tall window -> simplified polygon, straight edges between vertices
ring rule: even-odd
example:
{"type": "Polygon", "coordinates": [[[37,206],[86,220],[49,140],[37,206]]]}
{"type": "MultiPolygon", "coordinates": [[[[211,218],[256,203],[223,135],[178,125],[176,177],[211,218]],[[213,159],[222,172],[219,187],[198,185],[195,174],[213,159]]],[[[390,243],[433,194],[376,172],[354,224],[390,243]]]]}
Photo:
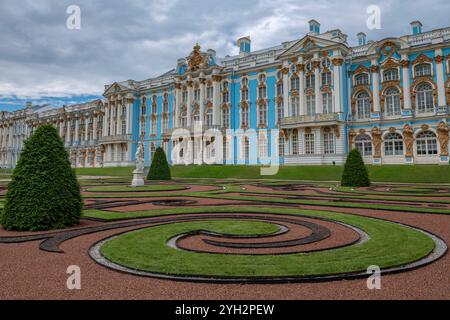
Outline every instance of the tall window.
{"type": "Polygon", "coordinates": [[[414,73],[415,77],[426,76],[431,76],[431,65],[427,63],[417,65],[414,69],[414,73]]]}
{"type": "Polygon", "coordinates": [[[222,127],[225,128],[229,128],[229,109],[227,108],[223,108],[222,111],[222,127]]]}
{"type": "Polygon", "coordinates": [[[248,161],[249,159],[249,140],[247,136],[244,136],[242,142],[242,154],[244,159],[248,161]]]}
{"type": "Polygon", "coordinates": [[[257,123],[261,126],[266,126],[267,124],[267,105],[264,103],[258,106],[259,110],[258,115],[259,123],[257,123]]]}
{"type": "Polygon", "coordinates": [[[315,96],[313,95],[309,95],[311,96],[307,96],[306,100],[307,114],[308,115],[314,115],[315,113],[315,96]]]}
{"type": "Polygon", "coordinates": [[[418,155],[436,155],[438,154],[437,145],[437,141],[436,136],[433,132],[429,131],[426,131],[419,133],[416,140],[417,152],[418,155]]]}
{"type": "Polygon", "coordinates": [[[416,87],[417,95],[416,97],[417,101],[418,111],[419,113],[432,112],[434,111],[434,107],[432,90],[432,86],[428,83],[421,83],[416,87]]]}
{"type": "Polygon", "coordinates": [[[194,90],[194,100],[196,101],[200,101],[200,89],[198,88],[194,90]]]}
{"type": "Polygon", "coordinates": [[[387,133],[384,143],[385,156],[402,156],[403,154],[403,140],[401,135],[397,133],[390,133],[388,135],[387,133]]]}
{"type": "Polygon", "coordinates": [[[356,115],[358,119],[365,119],[370,118],[370,99],[369,95],[366,91],[362,91],[357,95],[356,100],[356,115]]]}
{"type": "Polygon", "coordinates": [[[315,86],[315,76],[313,75],[309,75],[307,76],[306,77],[306,88],[314,88],[315,86]]]}
{"type": "Polygon", "coordinates": [[[360,152],[362,156],[372,156],[372,143],[371,138],[369,135],[365,134],[363,135],[358,135],[355,139],[355,146],[360,152]]]}
{"type": "Polygon", "coordinates": [[[299,153],[298,135],[298,132],[296,131],[294,131],[292,135],[292,154],[294,155],[298,155],[299,153]]]}
{"type": "Polygon", "coordinates": [[[164,132],[168,129],[169,125],[169,118],[168,116],[164,116],[163,119],[163,130],[164,132]]]}
{"type": "Polygon", "coordinates": [[[226,91],[222,93],[222,102],[224,103],[228,103],[229,101],[229,93],[230,92],[226,91]]]}
{"type": "Polygon", "coordinates": [[[264,134],[260,134],[258,137],[258,156],[260,159],[264,159],[268,157],[268,149],[267,140],[264,134]]]}
{"type": "Polygon", "coordinates": [[[282,81],[278,81],[276,85],[276,92],[278,97],[284,96],[283,95],[283,83],[282,81]]]}
{"type": "Polygon", "coordinates": [[[185,89],[182,93],[182,101],[183,103],[187,103],[188,97],[188,93],[185,89]]]}
{"type": "Polygon", "coordinates": [[[400,115],[401,111],[400,106],[400,93],[398,89],[396,88],[390,88],[388,89],[387,89],[385,94],[386,98],[385,102],[386,104],[386,114],[390,116],[393,115],[400,115]]]}
{"type": "Polygon", "coordinates": [[[213,124],[213,110],[210,108],[209,108],[206,113],[206,125],[207,127],[211,127],[213,124]]]}
{"type": "Polygon", "coordinates": [[[322,86],[327,86],[331,85],[331,72],[323,72],[322,75],[322,86]]]}
{"type": "Polygon", "coordinates": [[[207,99],[209,100],[213,98],[213,88],[212,86],[208,86],[207,89],[207,99]]]}
{"type": "Polygon", "coordinates": [[[258,98],[262,99],[266,98],[267,92],[266,86],[264,85],[260,86],[259,85],[258,92],[258,98]]]}
{"type": "Polygon", "coordinates": [[[299,86],[300,82],[298,81],[300,81],[298,76],[296,75],[294,75],[291,79],[291,90],[294,90],[299,91],[299,86]]]}
{"type": "Polygon", "coordinates": [[[169,111],[169,106],[167,94],[166,94],[163,101],[163,111],[164,113],[168,113],[169,111]]]}
{"type": "Polygon", "coordinates": [[[367,73],[361,73],[363,74],[356,75],[355,78],[355,85],[368,85],[369,83],[369,77],[367,73]]]}
{"type": "Polygon", "coordinates": [[[335,143],[334,134],[331,132],[325,132],[323,135],[324,153],[327,154],[334,154],[335,152],[335,143]]]}
{"type": "Polygon", "coordinates": [[[284,157],[285,153],[284,142],[284,137],[280,134],[279,133],[278,144],[278,153],[279,157],[284,157]]]}
{"type": "Polygon", "coordinates": [[[300,115],[300,108],[299,97],[297,96],[291,98],[291,109],[292,116],[296,116],[300,115]]]}
{"type": "Polygon", "coordinates": [[[156,135],[157,131],[157,119],[155,118],[153,118],[151,122],[151,133],[152,135],[156,135]]]}
{"type": "Polygon", "coordinates": [[[194,123],[196,123],[200,122],[201,118],[200,120],[200,113],[198,109],[196,110],[195,111],[195,112],[193,116],[194,123]]]}
{"type": "Polygon", "coordinates": [[[283,104],[282,102],[278,102],[277,105],[277,122],[280,123],[283,117],[283,112],[284,112],[283,108],[283,104]]]}
{"type": "Polygon", "coordinates": [[[305,154],[313,154],[315,153],[315,149],[314,142],[315,144],[314,134],[312,133],[309,133],[305,134],[305,154]]]}
{"type": "Polygon", "coordinates": [[[146,98],[143,98],[142,102],[141,111],[141,116],[145,116],[146,114],[146,98]]]}
{"type": "Polygon", "coordinates": [[[241,126],[244,127],[248,127],[249,125],[249,110],[248,106],[243,106],[241,109],[241,126]]]}
{"type": "MultiPolygon", "coordinates": [[[[121,127],[121,135],[126,135],[126,120],[124,120],[126,119],[122,120],[121,127]]],[[[89,135],[90,137],[90,134],[89,135]]]]}
{"type": "Polygon", "coordinates": [[[187,127],[187,115],[186,111],[185,111],[181,113],[181,126],[183,127],[187,127]]]}
{"type": "Polygon", "coordinates": [[[156,149],[154,143],[151,143],[150,148],[150,160],[153,161],[154,155],[156,151],[156,149]]]}
{"type": "Polygon", "coordinates": [[[248,101],[249,99],[249,92],[247,87],[244,87],[241,91],[241,101],[248,101]]]}
{"type": "Polygon", "coordinates": [[[396,69],[389,69],[384,72],[384,81],[394,81],[399,79],[398,70],[396,69]]]}
{"type": "Polygon", "coordinates": [[[152,99],[152,113],[155,114],[157,113],[157,97],[155,94],[152,99]]]}
{"type": "Polygon", "coordinates": [[[325,114],[329,114],[333,113],[333,112],[332,93],[331,92],[325,93],[322,95],[323,105],[323,113],[325,114]]]}

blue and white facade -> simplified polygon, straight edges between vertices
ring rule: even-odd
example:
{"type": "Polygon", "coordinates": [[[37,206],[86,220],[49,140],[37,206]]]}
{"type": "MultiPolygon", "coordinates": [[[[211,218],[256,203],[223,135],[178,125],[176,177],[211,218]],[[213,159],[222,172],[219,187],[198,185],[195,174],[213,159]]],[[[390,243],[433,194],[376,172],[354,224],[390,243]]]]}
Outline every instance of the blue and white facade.
{"type": "MultiPolygon", "coordinates": [[[[146,147],[146,161],[148,165],[156,147],[163,146],[171,164],[267,164],[271,163],[313,165],[343,163],[350,149],[359,148],[367,164],[449,164],[450,46],[450,27],[424,32],[420,21],[411,22],[412,34],[368,42],[364,33],[358,33],[358,46],[349,47],[346,34],[337,29],[321,33],[319,23],[313,19],[310,23],[310,32],[300,39],[284,42],[278,46],[252,52],[250,36],[237,40],[240,51],[239,55],[221,58],[211,49],[204,51],[197,44],[187,58],[179,58],[174,69],[156,78],[143,81],[130,80],[106,85],[102,105],[97,106],[100,132],[93,144],[97,151],[94,161],[87,165],[74,159],[73,166],[124,166],[133,164],[138,141],[143,140],[146,147]]],[[[68,145],[73,154],[80,154],[81,144],[68,145]]]]}

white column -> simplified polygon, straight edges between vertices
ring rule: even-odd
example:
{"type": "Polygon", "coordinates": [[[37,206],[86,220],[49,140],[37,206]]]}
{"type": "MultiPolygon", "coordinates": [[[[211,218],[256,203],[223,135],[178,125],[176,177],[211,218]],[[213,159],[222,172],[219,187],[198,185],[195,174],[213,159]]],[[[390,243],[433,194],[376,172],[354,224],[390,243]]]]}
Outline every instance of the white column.
{"type": "Polygon", "coordinates": [[[98,115],[96,114],[94,114],[92,119],[93,121],[93,131],[92,140],[95,141],[97,140],[97,125],[98,117],[97,119],[98,115]]]}
{"type": "Polygon", "coordinates": [[[322,114],[323,112],[322,100],[322,96],[320,88],[321,87],[320,78],[320,61],[314,61],[314,65],[315,85],[315,89],[314,87],[315,95],[315,113],[318,114],[322,114]]]}
{"type": "Polygon", "coordinates": [[[116,114],[117,116],[116,109],[116,102],[115,102],[111,105],[110,110],[110,125],[111,131],[110,135],[113,136],[115,136],[114,120],[114,114],[116,114]]]}
{"type": "Polygon", "coordinates": [[[85,130],[84,128],[85,132],[83,133],[85,133],[84,137],[85,143],[87,146],[89,143],[89,119],[93,122],[93,118],[92,113],[91,116],[90,114],[86,120],[85,118],[85,130]]]}
{"type": "Polygon", "coordinates": [[[108,124],[109,118],[108,120],[109,114],[109,104],[105,105],[105,113],[103,119],[103,136],[107,136],[108,134],[108,124]]]}
{"type": "Polygon", "coordinates": [[[221,98],[220,89],[220,78],[220,76],[213,77],[213,117],[214,125],[219,125],[220,123],[220,96],[221,98]]]}
{"type": "Polygon", "coordinates": [[[405,53],[405,55],[402,55],[402,59],[401,64],[402,68],[402,72],[403,90],[404,110],[411,110],[411,100],[410,89],[410,85],[409,64],[408,57],[405,53]]]}
{"type": "Polygon", "coordinates": [[[298,73],[299,81],[299,96],[300,112],[299,112],[302,116],[306,114],[306,110],[305,91],[305,84],[304,65],[301,65],[299,68],[299,75],[298,73]]]}
{"type": "Polygon", "coordinates": [[[78,141],[79,133],[79,128],[80,120],[78,116],[77,116],[76,120],[75,124],[76,122],[75,129],[75,137],[74,141],[76,142],[80,142],[78,141]]]}
{"type": "Polygon", "coordinates": [[[187,90],[188,94],[187,103],[187,126],[190,127],[191,125],[191,115],[193,99],[193,85],[192,81],[189,80],[187,83],[187,90]]]}
{"type": "MultiPolygon", "coordinates": [[[[283,78],[283,113],[284,117],[289,117],[289,69],[286,63],[283,69],[282,68],[283,78]]],[[[276,104],[274,108],[277,108],[276,104]]],[[[278,119],[279,122],[282,119],[278,119]]]]}
{"type": "Polygon", "coordinates": [[[343,60],[341,59],[336,59],[334,60],[333,61],[333,80],[334,108],[334,112],[340,113],[344,112],[343,111],[342,95],[343,93],[341,89],[342,70],[342,66],[343,60]]]}
{"type": "Polygon", "coordinates": [[[381,112],[380,103],[379,80],[379,70],[378,63],[376,59],[372,60],[372,67],[371,67],[373,86],[373,109],[375,113],[379,113],[381,112]]]}
{"type": "Polygon", "coordinates": [[[181,102],[182,98],[181,85],[177,83],[176,85],[175,83],[175,105],[173,105],[173,127],[176,128],[180,126],[180,123],[179,116],[181,112],[180,110],[181,108],[181,102]]]}
{"type": "Polygon", "coordinates": [[[439,107],[444,106],[446,105],[445,98],[445,94],[444,75],[443,60],[442,53],[442,49],[436,49],[435,52],[436,73],[437,79],[437,89],[438,97],[437,106],[439,107]]]}
{"type": "Polygon", "coordinates": [[[133,105],[134,99],[128,98],[127,101],[127,127],[126,131],[128,135],[130,135],[132,134],[133,116],[133,105]]]}
{"type": "Polygon", "coordinates": [[[66,136],[65,138],[66,144],[69,144],[71,140],[70,133],[71,133],[70,131],[71,127],[71,123],[70,119],[67,119],[66,124],[66,136]]]}
{"type": "Polygon", "coordinates": [[[117,118],[116,119],[116,135],[121,135],[122,130],[121,129],[121,122],[122,108],[122,104],[117,104],[117,109],[116,114],[117,118]]]}
{"type": "Polygon", "coordinates": [[[200,99],[199,103],[200,111],[200,118],[204,126],[206,124],[205,117],[204,119],[205,109],[205,95],[205,79],[201,78],[200,81],[200,87],[199,85],[200,91],[200,99]]]}

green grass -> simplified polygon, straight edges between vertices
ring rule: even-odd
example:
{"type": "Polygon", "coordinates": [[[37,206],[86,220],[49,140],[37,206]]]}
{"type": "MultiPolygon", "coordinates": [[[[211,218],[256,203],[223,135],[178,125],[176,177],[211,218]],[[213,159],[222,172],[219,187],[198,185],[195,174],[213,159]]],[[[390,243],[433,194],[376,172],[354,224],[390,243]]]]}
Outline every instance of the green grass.
{"type": "Polygon", "coordinates": [[[224,223],[214,221],[208,222],[186,222],[157,226],[127,233],[117,237],[105,243],[101,249],[102,254],[112,261],[131,268],[153,272],[173,274],[217,276],[243,276],[247,277],[264,276],[309,276],[364,271],[371,265],[377,265],[383,268],[401,265],[420,259],[430,253],[434,247],[434,242],[426,235],[418,231],[393,223],[372,218],[331,212],[286,209],[254,208],[248,209],[244,212],[269,212],[283,214],[302,214],[307,216],[331,219],[352,225],[363,230],[371,236],[367,242],[342,248],[318,252],[283,255],[273,255],[253,256],[197,253],[174,249],[167,246],[167,240],[179,234],[200,229],[222,233],[243,232],[259,233],[249,223],[233,220],[228,220],[224,223]]]}
{"type": "Polygon", "coordinates": [[[75,170],[77,175],[88,176],[115,176],[132,177],[132,173],[135,168],[136,167],[109,167],[105,168],[76,168],[75,170]]]}
{"type": "Polygon", "coordinates": [[[105,186],[88,188],[87,191],[94,192],[133,192],[156,191],[170,191],[185,190],[186,188],[185,186],[167,185],[148,185],[141,187],[135,188],[135,187],[120,185],[114,185],[112,186],[105,186]]]}

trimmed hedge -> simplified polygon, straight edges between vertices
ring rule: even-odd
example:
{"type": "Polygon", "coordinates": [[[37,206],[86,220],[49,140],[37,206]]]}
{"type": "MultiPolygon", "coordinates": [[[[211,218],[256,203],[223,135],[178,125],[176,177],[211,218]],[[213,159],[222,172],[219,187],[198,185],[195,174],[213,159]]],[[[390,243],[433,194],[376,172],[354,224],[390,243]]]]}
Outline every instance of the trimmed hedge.
{"type": "Polygon", "coordinates": [[[361,155],[358,149],[354,149],[350,151],[348,156],[344,167],[344,171],[342,176],[341,183],[342,186],[353,187],[361,187],[370,186],[370,182],[367,169],[364,163],[361,155]]]}
{"type": "Polygon", "coordinates": [[[150,169],[147,176],[147,180],[171,180],[171,174],[170,170],[164,150],[160,147],[158,147],[154,155],[151,165],[150,169]]]}
{"type": "Polygon", "coordinates": [[[82,211],[83,202],[81,198],[80,189],[76,176],[70,165],[69,158],[62,141],[54,127],[50,125],[41,125],[25,143],[23,151],[12,176],[12,179],[8,186],[4,211],[0,221],[6,230],[29,231],[39,231],[63,228],[78,224],[82,211]]]}

